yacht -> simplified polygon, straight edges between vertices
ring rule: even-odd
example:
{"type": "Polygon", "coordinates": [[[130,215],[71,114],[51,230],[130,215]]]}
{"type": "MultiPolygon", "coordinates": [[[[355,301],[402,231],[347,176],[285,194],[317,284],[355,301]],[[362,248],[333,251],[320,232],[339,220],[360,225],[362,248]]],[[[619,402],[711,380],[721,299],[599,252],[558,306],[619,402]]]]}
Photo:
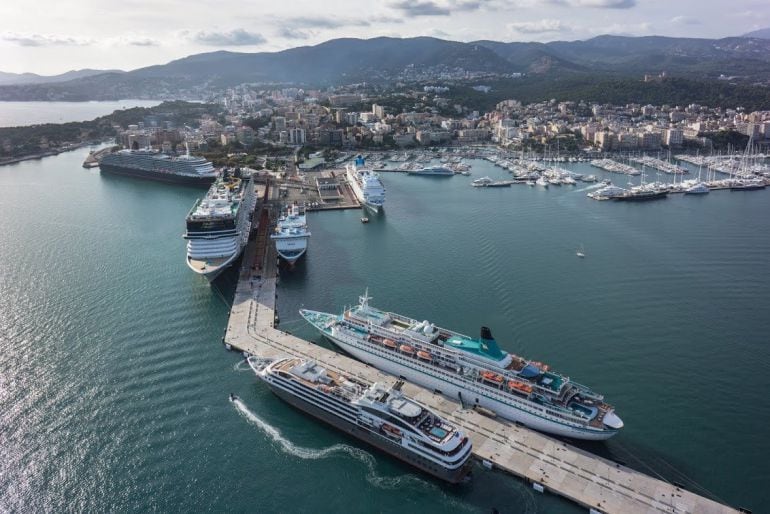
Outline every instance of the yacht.
{"type": "Polygon", "coordinates": [[[429,167],[425,167],[408,171],[408,174],[412,175],[435,176],[447,177],[455,175],[454,171],[449,168],[442,166],[431,166],[429,167]]]}

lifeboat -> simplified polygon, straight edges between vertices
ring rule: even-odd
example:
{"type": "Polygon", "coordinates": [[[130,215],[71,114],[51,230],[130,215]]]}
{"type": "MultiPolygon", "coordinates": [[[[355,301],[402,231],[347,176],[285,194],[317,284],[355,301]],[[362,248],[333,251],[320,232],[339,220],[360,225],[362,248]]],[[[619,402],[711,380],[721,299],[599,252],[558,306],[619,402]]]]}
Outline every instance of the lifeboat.
{"type": "Polygon", "coordinates": [[[482,378],[485,380],[499,384],[501,384],[504,380],[502,376],[491,371],[483,371],[481,374],[482,378]]]}
{"type": "Polygon", "coordinates": [[[396,345],[395,341],[386,338],[382,341],[384,346],[389,347],[387,348],[395,349],[397,345],[396,345]]]}
{"type": "Polygon", "coordinates": [[[401,432],[400,429],[386,423],[383,423],[381,429],[385,432],[392,435],[397,436],[401,436],[401,432]]]}
{"type": "Polygon", "coordinates": [[[420,359],[428,361],[432,360],[432,356],[429,352],[424,350],[421,350],[417,352],[417,357],[420,359]]]}
{"type": "Polygon", "coordinates": [[[513,390],[527,394],[531,393],[533,389],[531,385],[519,381],[513,380],[508,381],[508,387],[513,390]]]}
{"type": "Polygon", "coordinates": [[[411,355],[415,353],[415,351],[413,347],[405,344],[403,344],[399,346],[399,350],[403,353],[411,355]]]}

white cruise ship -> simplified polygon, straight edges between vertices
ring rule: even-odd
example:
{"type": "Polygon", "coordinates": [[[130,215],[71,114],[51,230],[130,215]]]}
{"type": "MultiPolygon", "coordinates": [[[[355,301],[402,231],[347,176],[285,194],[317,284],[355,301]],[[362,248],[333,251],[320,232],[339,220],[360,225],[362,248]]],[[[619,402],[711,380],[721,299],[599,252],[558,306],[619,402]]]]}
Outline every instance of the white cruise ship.
{"type": "Polygon", "coordinates": [[[468,406],[478,406],[488,409],[505,418],[544,432],[583,440],[605,440],[616,434],[623,426],[623,422],[599,394],[561,374],[551,370],[548,365],[502,351],[486,327],[481,328],[481,337],[477,339],[404,316],[370,307],[368,294],[363,294],[357,306],[345,310],[342,315],[301,309],[300,314],[326,337],[350,355],[377,368],[453,398],[468,406]]]}
{"type": "Polygon", "coordinates": [[[305,209],[296,204],[292,204],[280,216],[274,232],[270,238],[275,242],[277,254],[292,266],[306,251],[309,238],[311,234],[307,229],[306,214],[305,209]]]}
{"type": "Polygon", "coordinates": [[[325,369],[313,362],[295,358],[263,359],[251,356],[247,361],[260,380],[264,381],[277,396],[291,405],[427,473],[451,483],[462,482],[469,470],[472,444],[468,436],[460,429],[419,403],[405,396],[400,389],[404,382],[398,382],[389,387],[379,383],[366,383],[356,378],[325,369]]]}
{"type": "Polygon", "coordinates": [[[210,188],[205,197],[197,200],[186,218],[186,231],[183,236],[187,241],[187,264],[193,271],[206,277],[209,281],[213,281],[218,275],[238,258],[247,243],[251,227],[251,217],[256,204],[256,195],[252,178],[238,178],[225,171],[210,188]]]}
{"type": "Polygon", "coordinates": [[[383,207],[385,199],[385,189],[380,179],[379,174],[370,169],[359,169],[358,166],[363,166],[364,162],[363,158],[359,157],[354,165],[348,164],[346,167],[346,177],[359,203],[375,213],[378,213],[383,207]]]}

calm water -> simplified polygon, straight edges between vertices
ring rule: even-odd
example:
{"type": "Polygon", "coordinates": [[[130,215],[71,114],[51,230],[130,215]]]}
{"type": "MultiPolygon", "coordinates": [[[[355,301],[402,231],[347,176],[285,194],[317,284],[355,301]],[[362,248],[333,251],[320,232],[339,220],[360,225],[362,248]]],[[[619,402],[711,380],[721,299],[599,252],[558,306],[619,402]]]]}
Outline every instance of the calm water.
{"type": "MultiPolygon", "coordinates": [[[[214,290],[184,266],[183,217],[198,194],[196,190],[106,176],[80,168],[85,150],[0,168],[0,482],[0,511],[275,511],[488,512],[493,505],[503,512],[585,512],[567,502],[535,493],[513,478],[475,468],[472,484],[446,487],[313,421],[274,398],[221,344],[232,275],[214,290]],[[230,391],[240,395],[242,402],[228,402],[230,391]]],[[[295,313],[300,306],[333,311],[352,301],[368,286],[376,305],[472,334],[487,323],[504,348],[541,360],[606,394],[628,426],[617,438],[591,449],[761,513],[770,504],[767,427],[768,423],[770,292],[770,192],[716,192],[702,198],[678,197],[641,205],[589,201],[584,186],[543,189],[525,187],[479,190],[468,187],[470,178],[433,179],[388,173],[386,213],[363,226],[356,211],[311,213],[312,240],[308,254],[293,273],[283,273],[278,299],[283,329],[317,339],[295,313]],[[588,257],[579,260],[574,253],[582,242],[588,257]]],[[[473,176],[502,176],[502,171],[480,162],[473,176]]]]}
{"type": "Polygon", "coordinates": [[[12,102],[4,101],[0,102],[0,127],[22,126],[49,123],[60,123],[92,120],[100,116],[110,114],[116,110],[138,107],[150,107],[161,104],[161,101],[149,100],[126,99],[117,101],[62,102],[12,102]]]}

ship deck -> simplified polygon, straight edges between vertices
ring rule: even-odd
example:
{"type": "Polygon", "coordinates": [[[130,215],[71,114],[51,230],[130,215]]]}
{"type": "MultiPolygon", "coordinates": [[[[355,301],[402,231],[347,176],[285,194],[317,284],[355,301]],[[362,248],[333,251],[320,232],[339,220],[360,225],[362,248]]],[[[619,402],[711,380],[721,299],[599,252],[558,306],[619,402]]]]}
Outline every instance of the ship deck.
{"type": "MultiPolygon", "coordinates": [[[[653,512],[708,513],[739,512],[735,509],[578,448],[540,433],[499,418],[489,417],[476,410],[466,408],[441,394],[407,383],[402,388],[404,394],[426,406],[453,424],[463,429],[472,439],[474,456],[488,466],[519,477],[529,483],[540,484],[547,491],[561,496],[595,512],[610,513],[648,514],[653,512]]],[[[233,302],[228,325],[223,341],[235,349],[254,355],[269,357],[295,356],[315,361],[325,368],[369,382],[393,383],[397,379],[361,362],[296,337],[277,328],[276,293],[278,282],[276,275],[276,256],[271,245],[260,245],[260,237],[266,237],[266,231],[249,244],[244,255],[243,266],[233,302]]],[[[260,227],[261,233],[268,227],[260,227]]]]}
{"type": "Polygon", "coordinates": [[[194,269],[201,272],[205,272],[207,270],[213,270],[223,265],[231,257],[227,256],[228,257],[215,258],[211,258],[203,260],[189,258],[188,261],[190,266],[194,269]]]}

